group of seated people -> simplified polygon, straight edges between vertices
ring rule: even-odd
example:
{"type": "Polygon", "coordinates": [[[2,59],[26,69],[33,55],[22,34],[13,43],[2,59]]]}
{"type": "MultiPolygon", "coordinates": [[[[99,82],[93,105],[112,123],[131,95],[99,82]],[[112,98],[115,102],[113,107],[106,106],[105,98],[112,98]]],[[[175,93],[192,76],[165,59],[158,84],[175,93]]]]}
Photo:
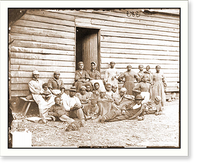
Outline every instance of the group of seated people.
{"type": "MultiPolygon", "coordinates": [[[[154,96],[154,98],[150,100],[150,87],[154,82],[152,73],[142,72],[143,67],[140,64],[139,69],[142,69],[137,73],[131,71],[132,67],[127,65],[127,71],[122,74],[118,74],[114,67],[116,63],[112,62],[110,64],[110,68],[106,71],[104,80],[101,79],[101,75],[96,69],[96,62],[91,62],[91,69],[89,72],[85,71],[83,61],[78,63],[79,70],[76,71],[74,85],[70,89],[66,90],[64,84],[60,77],[60,71],[54,71],[54,77],[47,82],[49,83],[43,83],[39,78],[39,71],[33,71],[33,78],[29,83],[29,88],[32,94],[32,97],[38,105],[41,119],[45,124],[47,120],[61,121],[66,122],[68,131],[77,129],[85,125],[85,121],[90,120],[90,119],[99,122],[108,122],[136,118],[139,120],[143,120],[145,114],[155,113],[156,115],[161,114],[162,108],[162,98],[158,95],[154,96]],[[118,81],[123,80],[122,78],[125,78],[124,85],[119,87],[118,81]]],[[[147,71],[149,70],[147,66],[147,71]]]]}

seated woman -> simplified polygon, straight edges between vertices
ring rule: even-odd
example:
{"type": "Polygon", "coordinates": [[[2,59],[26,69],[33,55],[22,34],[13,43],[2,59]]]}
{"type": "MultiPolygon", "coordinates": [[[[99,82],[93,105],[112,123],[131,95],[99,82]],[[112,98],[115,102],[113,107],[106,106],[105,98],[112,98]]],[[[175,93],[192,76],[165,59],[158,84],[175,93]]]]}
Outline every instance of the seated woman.
{"type": "Polygon", "coordinates": [[[94,84],[98,82],[100,90],[101,89],[105,88],[104,87],[103,81],[101,79],[101,75],[99,71],[95,69],[97,68],[97,66],[95,62],[91,62],[91,70],[88,71],[88,73],[90,77],[90,81],[93,86],[94,86],[94,84]]]}
{"type": "Polygon", "coordinates": [[[77,92],[79,92],[81,87],[83,86],[90,85],[92,89],[92,86],[90,82],[90,77],[88,73],[86,73],[88,72],[84,70],[84,65],[82,61],[78,63],[78,66],[79,70],[76,70],[75,75],[75,80],[74,84],[76,88],[77,92]]]}
{"type": "Polygon", "coordinates": [[[90,94],[87,92],[86,91],[86,87],[84,86],[83,85],[80,89],[80,93],[76,93],[76,97],[78,97],[82,105],[84,104],[88,104],[89,103],[89,99],[91,98],[90,94]]]}
{"type": "Polygon", "coordinates": [[[42,84],[43,86],[43,82],[37,78],[39,78],[39,72],[35,70],[34,72],[33,70],[32,76],[33,74],[33,79],[28,83],[29,89],[31,93],[33,98],[38,105],[40,116],[45,124],[46,122],[46,117],[48,114],[48,110],[54,103],[55,105],[54,98],[56,96],[51,96],[51,98],[50,99],[45,101],[42,96],[43,91],[42,84]]]}
{"type": "Polygon", "coordinates": [[[58,96],[60,96],[64,93],[65,89],[63,80],[60,79],[60,73],[59,71],[55,71],[54,73],[54,77],[50,79],[49,79],[48,83],[48,87],[50,91],[51,91],[53,95],[58,96]]]}

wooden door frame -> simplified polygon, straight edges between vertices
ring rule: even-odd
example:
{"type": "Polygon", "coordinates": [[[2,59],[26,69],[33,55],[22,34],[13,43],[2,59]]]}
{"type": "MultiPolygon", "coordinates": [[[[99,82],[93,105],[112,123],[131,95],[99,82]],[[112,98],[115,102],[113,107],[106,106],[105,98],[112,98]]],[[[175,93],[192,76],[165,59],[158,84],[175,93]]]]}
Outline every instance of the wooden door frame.
{"type": "MultiPolygon", "coordinates": [[[[97,27],[89,26],[82,27],[78,26],[75,26],[75,51],[76,51],[76,46],[77,48],[76,43],[77,29],[78,28],[93,29],[94,29],[98,30],[97,35],[97,48],[98,52],[97,50],[98,62],[97,69],[100,73],[101,71],[101,50],[100,52],[101,48],[101,28],[97,27]]],[[[75,52],[75,56],[76,58],[76,54],[78,53],[75,52]]],[[[76,61],[76,59],[74,60],[76,61]]],[[[75,63],[76,66],[76,62],[75,63]]]]}

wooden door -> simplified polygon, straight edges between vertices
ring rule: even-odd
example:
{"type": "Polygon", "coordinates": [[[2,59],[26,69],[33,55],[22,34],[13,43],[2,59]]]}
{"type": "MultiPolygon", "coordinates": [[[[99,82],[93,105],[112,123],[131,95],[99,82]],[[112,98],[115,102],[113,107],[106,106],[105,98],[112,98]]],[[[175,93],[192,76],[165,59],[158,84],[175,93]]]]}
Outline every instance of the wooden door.
{"type": "Polygon", "coordinates": [[[84,37],[82,43],[82,59],[84,63],[85,67],[85,70],[90,70],[90,66],[92,61],[96,62],[98,66],[98,49],[97,34],[96,32],[92,32],[90,33],[85,36],[84,37]]]}

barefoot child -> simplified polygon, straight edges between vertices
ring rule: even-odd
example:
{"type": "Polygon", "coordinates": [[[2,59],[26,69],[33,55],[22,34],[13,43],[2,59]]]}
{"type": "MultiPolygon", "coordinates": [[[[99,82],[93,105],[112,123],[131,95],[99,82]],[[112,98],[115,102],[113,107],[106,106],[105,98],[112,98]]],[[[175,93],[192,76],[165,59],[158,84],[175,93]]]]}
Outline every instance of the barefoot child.
{"type": "Polygon", "coordinates": [[[48,110],[48,114],[51,119],[51,116],[53,116],[53,120],[55,121],[55,120],[67,122],[67,124],[70,124],[75,121],[71,118],[67,116],[67,113],[64,108],[61,102],[61,98],[59,97],[55,97],[54,102],[55,100],[55,104],[51,106],[52,107],[48,110]]]}
{"type": "Polygon", "coordinates": [[[158,115],[162,114],[161,98],[160,96],[157,96],[154,101],[150,100],[147,104],[147,114],[153,114],[158,115]]]}
{"type": "Polygon", "coordinates": [[[45,101],[47,101],[51,98],[52,94],[50,90],[48,88],[48,83],[44,83],[42,86],[43,89],[42,96],[45,101]]]}

